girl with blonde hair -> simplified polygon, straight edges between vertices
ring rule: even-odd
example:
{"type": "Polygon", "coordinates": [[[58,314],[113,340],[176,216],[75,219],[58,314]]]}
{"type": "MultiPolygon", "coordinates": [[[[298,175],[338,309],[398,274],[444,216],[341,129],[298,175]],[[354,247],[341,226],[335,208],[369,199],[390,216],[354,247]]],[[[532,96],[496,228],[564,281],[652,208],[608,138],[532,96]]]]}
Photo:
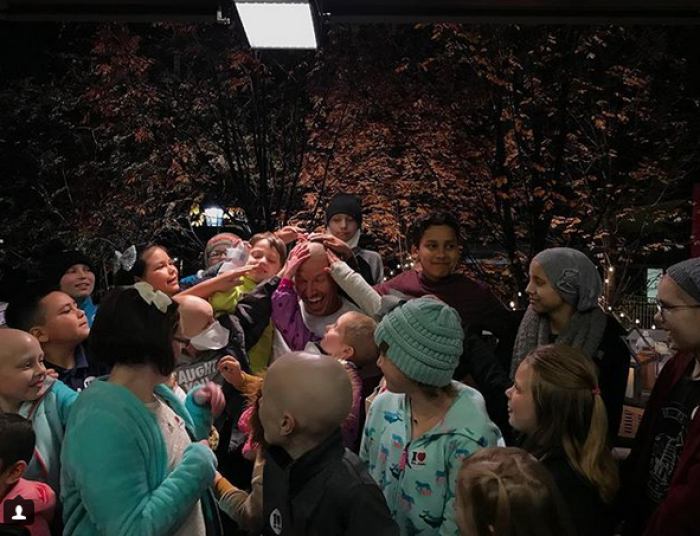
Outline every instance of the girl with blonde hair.
{"type": "Polygon", "coordinates": [[[619,485],[618,467],[607,445],[608,431],[607,415],[598,384],[596,368],[592,360],[580,350],[565,345],[548,345],[537,348],[524,359],[517,369],[513,386],[507,390],[510,425],[523,435],[523,447],[541,461],[551,474],[568,506],[573,521],[579,535],[604,536],[612,533],[612,527],[610,507],[616,496],[619,485]]]}
{"type": "Polygon", "coordinates": [[[456,519],[462,535],[477,536],[573,536],[574,532],[565,506],[554,482],[545,467],[530,454],[521,449],[513,447],[501,448],[493,447],[479,451],[465,460],[458,477],[456,508],[456,519]]]}

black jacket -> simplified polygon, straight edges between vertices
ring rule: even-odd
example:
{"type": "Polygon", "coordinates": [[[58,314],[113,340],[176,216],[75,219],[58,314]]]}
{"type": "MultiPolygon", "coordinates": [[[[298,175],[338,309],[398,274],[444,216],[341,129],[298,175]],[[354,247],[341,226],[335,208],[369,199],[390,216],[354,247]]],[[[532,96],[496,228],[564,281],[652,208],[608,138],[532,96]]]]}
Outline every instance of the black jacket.
{"type": "Polygon", "coordinates": [[[563,450],[557,449],[541,458],[541,462],[548,471],[557,485],[561,495],[568,507],[570,516],[578,536],[613,536],[613,527],[611,509],[603,503],[598,493],[591,483],[573,469],[569,463],[563,450]]]}
{"type": "Polygon", "coordinates": [[[263,503],[264,536],[399,536],[399,531],[389,512],[382,492],[369,474],[363,462],[352,452],[344,448],[341,433],[339,429],[323,442],[294,462],[281,447],[271,447],[267,450],[264,470],[263,503]]]}

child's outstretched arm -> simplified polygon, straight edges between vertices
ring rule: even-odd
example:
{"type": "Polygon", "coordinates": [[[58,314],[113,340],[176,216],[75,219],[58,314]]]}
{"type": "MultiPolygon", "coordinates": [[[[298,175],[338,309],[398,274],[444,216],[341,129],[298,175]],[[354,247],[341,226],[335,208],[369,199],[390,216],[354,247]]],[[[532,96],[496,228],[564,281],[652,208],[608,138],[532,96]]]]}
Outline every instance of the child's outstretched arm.
{"type": "Polygon", "coordinates": [[[364,313],[376,319],[381,307],[381,297],[378,292],[371,287],[360,274],[352,269],[347,263],[343,261],[331,250],[327,250],[327,254],[329,262],[329,273],[334,280],[360,308],[364,313]]]}
{"type": "Polygon", "coordinates": [[[251,484],[251,492],[249,493],[234,486],[217,472],[214,487],[214,492],[220,508],[242,528],[256,534],[262,527],[262,494],[264,459],[260,454],[255,459],[251,484]]]}
{"type": "Polygon", "coordinates": [[[246,265],[218,275],[212,278],[206,280],[177,294],[179,296],[193,295],[204,299],[208,299],[217,292],[228,292],[233,288],[241,284],[240,278],[248,273],[254,267],[246,265]]]}

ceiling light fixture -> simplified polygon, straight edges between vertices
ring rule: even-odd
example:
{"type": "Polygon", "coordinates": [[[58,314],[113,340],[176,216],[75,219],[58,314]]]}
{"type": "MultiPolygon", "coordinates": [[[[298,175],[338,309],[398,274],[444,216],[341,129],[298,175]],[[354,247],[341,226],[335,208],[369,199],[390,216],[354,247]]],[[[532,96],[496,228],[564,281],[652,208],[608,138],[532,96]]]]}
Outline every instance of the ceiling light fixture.
{"type": "Polygon", "coordinates": [[[318,44],[314,18],[315,6],[313,0],[236,0],[235,4],[251,48],[286,49],[316,49],[318,44]]]}

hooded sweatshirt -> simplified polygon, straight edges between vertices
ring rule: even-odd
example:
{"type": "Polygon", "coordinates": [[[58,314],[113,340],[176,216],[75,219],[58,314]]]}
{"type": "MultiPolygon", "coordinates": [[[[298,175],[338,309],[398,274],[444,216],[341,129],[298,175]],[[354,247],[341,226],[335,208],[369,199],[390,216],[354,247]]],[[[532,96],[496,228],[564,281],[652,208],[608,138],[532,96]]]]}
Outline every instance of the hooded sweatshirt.
{"type": "Polygon", "coordinates": [[[453,380],[452,384],[458,393],[443,420],[422,436],[412,440],[410,407],[405,394],[385,392],[377,396],[369,409],[360,452],[361,459],[368,463],[369,472],[383,490],[390,511],[399,526],[402,535],[441,536],[459,534],[455,519],[454,499],[457,476],[464,459],[480,449],[503,444],[501,433],[488,417],[483,398],[477,391],[453,380]]]}

